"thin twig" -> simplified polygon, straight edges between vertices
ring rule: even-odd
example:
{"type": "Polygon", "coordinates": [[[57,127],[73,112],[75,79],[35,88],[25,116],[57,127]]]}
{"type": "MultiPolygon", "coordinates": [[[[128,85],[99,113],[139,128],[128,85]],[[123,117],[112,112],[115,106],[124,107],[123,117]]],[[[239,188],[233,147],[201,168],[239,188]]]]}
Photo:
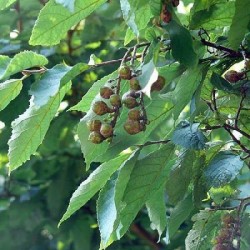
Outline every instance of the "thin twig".
{"type": "Polygon", "coordinates": [[[238,128],[238,125],[240,113],[242,109],[243,105],[243,102],[246,96],[245,94],[244,94],[241,99],[238,110],[236,116],[235,121],[235,125],[234,123],[235,128],[238,128]]]}

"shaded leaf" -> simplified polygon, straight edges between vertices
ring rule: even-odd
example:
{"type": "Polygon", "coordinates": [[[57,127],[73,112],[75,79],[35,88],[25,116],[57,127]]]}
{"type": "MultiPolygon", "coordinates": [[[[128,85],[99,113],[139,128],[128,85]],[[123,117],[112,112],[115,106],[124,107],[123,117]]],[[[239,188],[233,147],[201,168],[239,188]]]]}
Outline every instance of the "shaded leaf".
{"type": "Polygon", "coordinates": [[[192,195],[191,194],[187,194],[182,200],[181,199],[178,203],[174,208],[171,213],[168,222],[168,234],[171,239],[175,234],[181,225],[189,216],[193,210],[194,208],[193,204],[192,195]]]}
{"type": "Polygon", "coordinates": [[[173,57],[182,64],[186,66],[187,67],[192,67],[196,66],[198,62],[198,58],[193,46],[193,41],[189,31],[185,28],[173,20],[166,26],[166,27],[169,32],[171,42],[171,46],[173,57]]]}
{"type": "Polygon", "coordinates": [[[176,144],[186,148],[191,149],[200,150],[205,148],[206,138],[203,134],[199,129],[199,123],[190,124],[190,123],[186,121],[183,121],[179,124],[178,124],[174,132],[172,137],[172,141],[176,144]]]}
{"type": "Polygon", "coordinates": [[[240,156],[233,154],[228,151],[222,151],[217,154],[212,160],[207,167],[204,174],[208,185],[210,187],[219,187],[224,185],[232,181],[239,173],[244,163],[241,159],[240,156]]]}

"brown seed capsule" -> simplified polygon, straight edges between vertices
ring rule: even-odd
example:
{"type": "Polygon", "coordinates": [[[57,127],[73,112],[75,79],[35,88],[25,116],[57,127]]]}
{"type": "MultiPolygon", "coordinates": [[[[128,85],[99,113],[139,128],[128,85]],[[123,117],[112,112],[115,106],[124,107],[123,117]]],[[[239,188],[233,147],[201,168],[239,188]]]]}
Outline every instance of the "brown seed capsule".
{"type": "Polygon", "coordinates": [[[110,104],[115,107],[120,107],[121,105],[121,99],[119,95],[118,94],[114,94],[110,96],[110,104]]]}
{"type": "Polygon", "coordinates": [[[102,115],[112,112],[112,111],[105,102],[101,101],[96,101],[93,105],[92,109],[94,113],[96,113],[98,115],[102,115]]]}
{"type": "Polygon", "coordinates": [[[228,71],[227,71],[225,75],[224,76],[224,77],[227,81],[231,83],[235,83],[242,79],[244,75],[244,73],[235,71],[236,70],[230,70],[228,71]]]}
{"type": "Polygon", "coordinates": [[[140,122],[138,121],[136,121],[128,119],[125,123],[124,126],[125,131],[129,134],[132,135],[134,135],[142,131],[141,128],[140,122]]]}
{"type": "Polygon", "coordinates": [[[127,65],[123,65],[118,69],[119,77],[122,79],[129,80],[131,77],[131,72],[132,74],[130,67],[126,66],[127,65]]]}
{"type": "Polygon", "coordinates": [[[109,99],[112,94],[114,94],[113,90],[111,88],[107,87],[104,87],[100,88],[100,96],[105,99],[109,99]]]}
{"type": "Polygon", "coordinates": [[[111,137],[113,134],[113,128],[110,124],[106,123],[104,123],[103,125],[102,123],[100,130],[100,134],[105,138],[111,137]]]}
{"type": "Polygon", "coordinates": [[[129,109],[128,116],[129,120],[132,120],[139,121],[141,116],[140,114],[140,110],[136,109],[131,109],[130,111],[129,109]]]}
{"type": "Polygon", "coordinates": [[[131,90],[135,90],[136,91],[141,89],[141,87],[138,80],[136,80],[138,79],[134,77],[130,79],[130,88],[131,90]]]}
{"type": "Polygon", "coordinates": [[[88,139],[90,141],[95,144],[99,144],[104,140],[103,136],[99,133],[95,131],[94,131],[90,133],[88,139]]]}
{"type": "Polygon", "coordinates": [[[151,89],[152,93],[154,91],[158,91],[162,90],[165,85],[165,78],[161,76],[158,76],[157,80],[152,84],[151,89]]]}
{"type": "Polygon", "coordinates": [[[123,98],[122,99],[122,103],[129,109],[131,109],[137,107],[139,104],[134,97],[130,96],[126,95],[128,96],[126,96],[123,98]]]}
{"type": "Polygon", "coordinates": [[[165,4],[163,4],[162,9],[160,14],[160,18],[163,23],[168,23],[172,20],[172,16],[171,12],[167,9],[167,5],[165,4]]]}
{"type": "Polygon", "coordinates": [[[101,123],[102,124],[100,120],[92,120],[87,122],[87,127],[88,127],[90,131],[94,131],[99,132],[101,127],[101,123]]]}

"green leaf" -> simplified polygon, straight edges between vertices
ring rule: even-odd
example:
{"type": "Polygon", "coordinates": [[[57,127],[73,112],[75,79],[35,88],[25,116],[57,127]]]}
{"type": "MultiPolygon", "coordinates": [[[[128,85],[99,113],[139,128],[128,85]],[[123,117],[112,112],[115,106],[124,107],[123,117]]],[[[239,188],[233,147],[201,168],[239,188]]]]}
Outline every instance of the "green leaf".
{"type": "Polygon", "coordinates": [[[219,75],[216,73],[214,71],[211,77],[211,81],[212,85],[216,87],[218,90],[222,90],[227,92],[231,92],[232,94],[233,90],[233,86],[227,81],[219,75]]]}
{"type": "Polygon", "coordinates": [[[161,1],[157,0],[150,0],[149,3],[151,11],[151,13],[155,16],[159,16],[160,14],[162,5],[161,1]]]}
{"type": "Polygon", "coordinates": [[[43,56],[31,51],[24,51],[17,54],[10,60],[5,57],[1,58],[0,59],[0,79],[5,79],[14,74],[22,71],[22,70],[34,67],[43,66],[47,64],[48,60],[43,56]],[[3,70],[2,66],[4,65],[6,66],[3,70]]]}
{"type": "Polygon", "coordinates": [[[178,124],[173,134],[172,139],[173,143],[174,143],[188,149],[200,150],[205,148],[206,138],[203,134],[199,129],[199,123],[190,124],[190,123],[186,121],[183,121],[179,124],[178,124]]]}
{"type": "Polygon", "coordinates": [[[203,72],[201,67],[198,67],[194,69],[189,69],[182,74],[179,80],[175,89],[171,94],[172,94],[175,105],[173,112],[174,114],[175,119],[177,119],[178,118],[180,113],[191,100],[193,95],[201,83],[202,81],[202,76],[203,72]]]}
{"type": "Polygon", "coordinates": [[[51,121],[55,115],[59,107],[61,101],[66,93],[69,89],[71,85],[65,85],[55,96],[51,97],[49,101],[43,106],[37,108],[32,102],[28,109],[14,121],[12,123],[12,135],[8,143],[9,147],[9,154],[8,152],[9,160],[9,165],[10,171],[12,171],[20,166],[29,159],[31,155],[35,153],[38,147],[42,142],[49,127],[51,121]]]}
{"type": "Polygon", "coordinates": [[[158,240],[160,240],[160,238],[167,225],[166,205],[165,200],[165,189],[164,185],[152,195],[146,203],[146,205],[148,212],[149,217],[152,224],[151,223],[151,228],[157,230],[159,236],[158,240]]]}
{"type": "Polygon", "coordinates": [[[16,1],[17,0],[0,0],[0,10],[2,10],[8,7],[16,1]]]}
{"type": "Polygon", "coordinates": [[[2,75],[4,75],[6,69],[11,60],[12,59],[7,56],[0,55],[0,79],[2,75]]]}
{"type": "Polygon", "coordinates": [[[10,79],[12,80],[8,80],[2,83],[0,83],[0,111],[4,109],[10,102],[11,101],[17,97],[20,92],[22,88],[22,80],[16,79],[10,79]]]}
{"type": "MultiPolygon", "coordinates": [[[[110,231],[106,234],[105,241],[107,245],[102,244],[103,248],[107,246],[116,240],[121,238],[125,234],[136,215],[142,207],[149,199],[153,195],[161,189],[169,172],[172,162],[172,158],[174,149],[173,145],[169,144],[155,151],[143,158],[135,162],[133,159],[122,167],[119,172],[113,188],[115,188],[114,197],[108,200],[115,203],[116,212],[110,214],[106,211],[106,221],[110,220],[112,222],[113,232],[109,237],[110,231]],[[115,218],[111,217],[115,215],[115,218]]],[[[135,155],[135,159],[137,159],[138,155],[135,155]]],[[[105,211],[104,207],[101,211],[105,211]]],[[[102,198],[103,202],[104,198],[102,198]]]]}
{"type": "Polygon", "coordinates": [[[168,195],[170,203],[175,204],[181,200],[182,200],[186,193],[192,177],[192,169],[195,159],[195,154],[192,150],[187,150],[181,155],[179,157],[178,161],[176,162],[167,179],[166,186],[166,191],[168,195]]]}
{"type": "Polygon", "coordinates": [[[168,222],[168,234],[171,239],[175,234],[181,225],[189,216],[193,210],[194,208],[193,204],[192,195],[190,194],[188,195],[187,195],[181,200],[178,203],[173,209],[170,215],[168,222]]]}
{"type": "Polygon", "coordinates": [[[13,127],[12,135],[8,143],[9,145],[9,162],[11,171],[17,168],[30,158],[31,155],[35,153],[38,147],[42,142],[49,127],[51,121],[55,115],[64,96],[72,84],[65,85],[65,88],[60,89],[61,79],[71,68],[63,65],[57,65],[52,69],[45,72],[40,81],[34,84],[34,86],[31,92],[32,96],[30,100],[30,107],[12,123],[12,129],[13,127]],[[43,84],[47,87],[45,91],[43,84]]]}
{"type": "Polygon", "coordinates": [[[219,187],[224,185],[230,182],[235,179],[235,178],[239,173],[244,163],[241,159],[240,156],[236,155],[233,154],[228,151],[222,151],[217,154],[212,160],[207,167],[204,174],[208,185],[210,187],[219,187]]]}
{"type": "Polygon", "coordinates": [[[126,186],[123,185],[124,191],[123,196],[120,202],[122,209],[118,218],[116,222],[116,229],[115,233],[117,238],[120,239],[125,233],[141,208],[149,199],[153,195],[161,188],[164,183],[172,165],[173,161],[174,146],[170,144],[164,146],[148,155],[144,158],[140,160],[135,164],[134,168],[131,173],[130,178],[126,186]]]}
{"type": "Polygon", "coordinates": [[[120,0],[121,10],[125,21],[130,28],[137,37],[139,36],[141,30],[143,30],[147,25],[151,17],[151,12],[149,4],[148,5],[145,1],[139,0],[141,1],[124,0],[120,0]]]}
{"type": "Polygon", "coordinates": [[[91,198],[103,187],[114,172],[120,167],[122,163],[128,159],[129,155],[130,154],[123,154],[123,155],[104,163],[101,165],[94,171],[90,175],[87,180],[83,181],[77,189],[73,194],[70,200],[70,202],[66,211],[59,223],[59,225],[64,221],[66,220],[74,213],[78,210],[91,198]]]}
{"type": "Polygon", "coordinates": [[[101,249],[106,247],[112,242],[111,236],[114,230],[116,220],[119,215],[121,209],[122,209],[121,205],[121,200],[124,194],[124,190],[129,180],[130,176],[138,157],[140,150],[135,150],[131,155],[121,166],[119,169],[111,178],[100,192],[99,197],[97,203],[97,216],[99,228],[101,236],[101,249]]]}
{"type": "Polygon", "coordinates": [[[58,5],[54,0],[50,0],[41,11],[35,24],[34,28],[33,28],[31,37],[29,41],[30,45],[40,45],[49,46],[54,45],[59,43],[61,39],[65,36],[67,31],[73,26],[76,25],[80,21],[85,18],[95,10],[101,5],[107,1],[105,0],[84,0],[86,1],[78,0],[75,1],[75,9],[73,13],[72,13],[61,5],[58,5]]]}
{"type": "Polygon", "coordinates": [[[247,30],[247,28],[250,22],[250,10],[249,12],[250,6],[250,1],[248,0],[236,0],[235,5],[235,12],[230,29],[228,34],[228,38],[229,42],[233,49],[238,49],[244,37],[247,30]]]}
{"type": "Polygon", "coordinates": [[[92,86],[84,96],[81,101],[74,106],[69,109],[78,111],[85,112],[89,111],[91,104],[93,101],[96,95],[98,95],[100,88],[108,83],[109,80],[114,79],[117,77],[117,71],[116,71],[112,73],[95,82],[92,86]]]}
{"type": "Polygon", "coordinates": [[[74,11],[75,0],[55,0],[55,2],[62,5],[66,8],[71,12],[75,12],[74,11]]]}
{"type": "Polygon", "coordinates": [[[231,1],[230,2],[218,3],[217,5],[217,3],[211,6],[207,9],[199,11],[194,13],[191,19],[190,25],[190,29],[198,29],[202,27],[203,28],[207,30],[212,30],[220,27],[223,28],[223,27],[231,25],[232,19],[234,15],[235,11],[235,3],[231,1]]]}
{"type": "Polygon", "coordinates": [[[189,231],[188,235],[185,241],[186,249],[187,250],[203,250],[212,249],[213,247],[212,240],[218,231],[221,227],[221,218],[223,214],[228,213],[225,211],[215,211],[203,210],[199,213],[195,215],[194,215],[192,219],[195,222],[191,231],[189,231]]]}
{"type": "Polygon", "coordinates": [[[166,28],[169,32],[171,42],[171,46],[173,57],[182,64],[186,66],[187,67],[191,67],[191,68],[196,66],[198,62],[198,58],[193,45],[193,40],[188,30],[176,22],[176,21],[172,20],[166,27],[166,28]]]}
{"type": "Polygon", "coordinates": [[[158,74],[157,70],[156,69],[155,65],[153,61],[153,59],[151,59],[148,63],[142,66],[142,74],[137,78],[140,83],[141,88],[142,86],[142,91],[148,96],[150,97],[151,93],[151,87],[153,83],[157,80],[158,74]]]}

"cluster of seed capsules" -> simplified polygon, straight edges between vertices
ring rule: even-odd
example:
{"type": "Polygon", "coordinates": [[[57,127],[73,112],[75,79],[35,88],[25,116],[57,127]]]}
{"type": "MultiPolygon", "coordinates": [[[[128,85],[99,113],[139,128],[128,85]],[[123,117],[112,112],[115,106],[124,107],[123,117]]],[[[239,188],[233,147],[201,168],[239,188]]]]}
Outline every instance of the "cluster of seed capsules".
{"type": "MultiPolygon", "coordinates": [[[[99,116],[103,116],[109,114],[110,119],[105,119],[102,121],[98,119],[92,120],[87,123],[88,128],[90,132],[88,139],[92,142],[96,144],[102,143],[104,140],[111,141],[114,135],[114,128],[122,106],[124,106],[129,109],[127,119],[123,126],[124,129],[128,134],[133,135],[140,133],[141,131],[145,131],[148,122],[143,105],[140,100],[143,94],[141,91],[141,87],[139,82],[135,75],[133,77],[132,71],[128,65],[123,65],[119,68],[118,72],[120,80],[129,80],[129,84],[130,90],[122,95],[122,98],[116,90],[117,86],[111,87],[105,86],[100,89],[99,94],[103,100],[96,101],[92,106],[92,110],[95,114],[99,116]],[[109,101],[110,105],[107,103],[109,101]]],[[[158,76],[158,79],[152,84],[151,91],[159,91],[163,88],[165,84],[165,80],[162,76],[158,76]]]]}

